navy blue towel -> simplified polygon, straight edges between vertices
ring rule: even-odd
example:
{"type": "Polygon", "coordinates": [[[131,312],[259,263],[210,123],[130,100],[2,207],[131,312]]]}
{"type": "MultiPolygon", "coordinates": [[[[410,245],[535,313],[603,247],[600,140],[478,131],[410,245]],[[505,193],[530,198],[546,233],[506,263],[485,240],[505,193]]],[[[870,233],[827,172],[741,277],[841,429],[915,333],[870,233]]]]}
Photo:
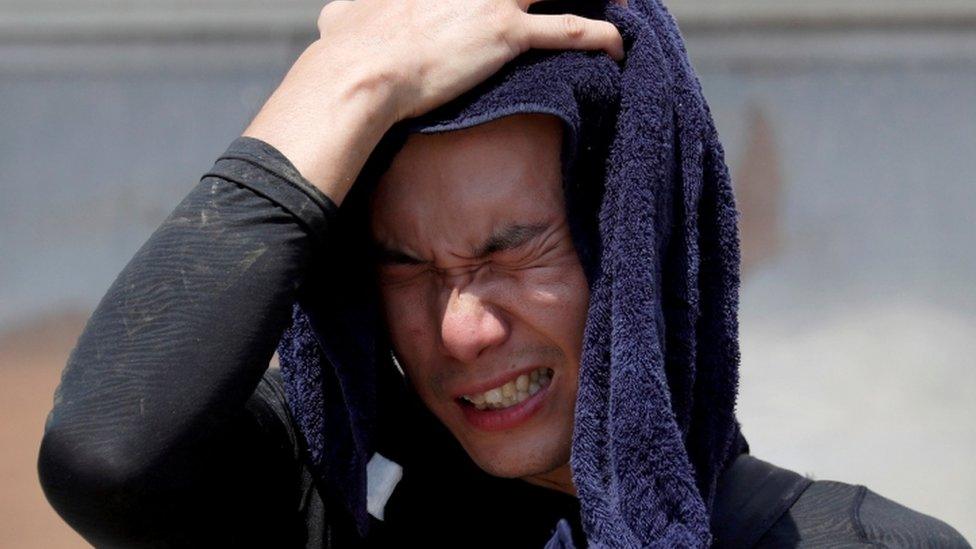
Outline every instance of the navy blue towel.
{"type": "MultiPolygon", "coordinates": [[[[600,1],[538,3],[533,8],[572,12],[613,22],[624,36],[626,57],[619,65],[603,52],[527,52],[473,90],[422,117],[395,125],[373,153],[353,191],[365,194],[409,132],[442,132],[468,127],[515,113],[549,113],[564,121],[564,182],[574,238],[591,288],[580,374],[571,462],[588,543],[591,547],[701,547],[710,545],[709,517],[718,475],[740,451],[734,410],[738,379],[738,327],[739,247],[736,211],[730,179],[714,124],[674,20],[657,0],[631,0],[628,8],[600,1]]],[[[325,293],[308,287],[296,305],[293,325],[284,335],[279,350],[289,403],[307,443],[309,462],[323,483],[339,493],[363,533],[367,529],[365,465],[376,449],[377,369],[388,364],[389,347],[379,326],[375,291],[366,286],[368,263],[354,237],[335,244],[331,263],[314,278],[323,287],[342,287],[349,291],[325,293]]],[[[362,214],[344,203],[344,225],[354,231],[362,214]]],[[[559,545],[559,530],[550,545],[559,545]]]]}

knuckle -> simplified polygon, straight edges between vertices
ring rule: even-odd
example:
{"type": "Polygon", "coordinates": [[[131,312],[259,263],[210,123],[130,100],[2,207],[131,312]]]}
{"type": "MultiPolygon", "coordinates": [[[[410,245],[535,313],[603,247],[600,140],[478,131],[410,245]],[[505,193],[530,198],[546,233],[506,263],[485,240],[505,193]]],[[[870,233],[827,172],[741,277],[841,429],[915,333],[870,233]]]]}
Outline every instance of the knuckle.
{"type": "Polygon", "coordinates": [[[346,5],[350,3],[350,0],[332,0],[325,4],[320,11],[317,21],[318,27],[321,30],[331,18],[337,17],[339,12],[345,9],[346,5]]]}
{"type": "Polygon", "coordinates": [[[559,25],[563,33],[567,38],[575,40],[583,37],[585,33],[585,25],[582,19],[577,16],[569,14],[560,15],[559,25]]]}
{"type": "Polygon", "coordinates": [[[340,11],[344,9],[353,2],[350,0],[331,0],[322,7],[321,13],[335,13],[340,11]]]}

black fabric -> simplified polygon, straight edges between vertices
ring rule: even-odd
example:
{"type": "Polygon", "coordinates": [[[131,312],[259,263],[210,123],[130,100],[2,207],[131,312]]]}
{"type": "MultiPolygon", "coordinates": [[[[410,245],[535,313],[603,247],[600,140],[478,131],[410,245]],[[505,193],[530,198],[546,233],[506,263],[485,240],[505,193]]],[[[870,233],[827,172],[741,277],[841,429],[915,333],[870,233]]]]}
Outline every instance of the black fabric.
{"type": "Polygon", "coordinates": [[[844,548],[849,547],[935,548],[955,549],[971,547],[966,540],[952,527],[937,519],[910,509],[880,496],[863,486],[825,480],[813,482],[801,496],[758,541],[754,547],[765,549],[788,547],[844,548]]]}
{"type": "Polygon", "coordinates": [[[813,481],[791,471],[773,466],[748,454],[742,453],[722,475],[716,495],[717,504],[712,512],[713,547],[722,548],[750,547],[756,544],[759,539],[800,497],[813,481]]]}
{"type": "MultiPolygon", "coordinates": [[[[287,405],[279,370],[266,368],[310,264],[329,269],[329,228],[336,206],[300,176],[280,153],[257,139],[237,139],[125,267],[97,307],[69,358],[48,419],[38,461],[41,484],[51,504],[71,526],[96,547],[241,546],[329,548],[402,546],[542,547],[558,518],[571,517],[575,540],[582,546],[577,499],[516,480],[492,478],[476,468],[416,398],[402,391],[387,391],[396,397],[383,402],[379,451],[404,466],[404,476],[386,506],[386,520],[361,544],[341,506],[315,483],[303,458],[305,449],[287,405]]],[[[821,481],[813,483],[790,505],[784,505],[783,487],[795,486],[798,476],[745,455],[720,479],[712,526],[719,539],[758,539],[761,547],[875,544],[966,547],[965,541],[947,525],[887,500],[861,487],[821,481]],[[748,518],[779,516],[773,525],[748,518]],[[754,479],[793,479],[784,483],[754,479]]],[[[391,366],[382,381],[394,386],[398,381],[391,366]]]]}
{"type": "Polygon", "coordinates": [[[290,316],[291,303],[308,265],[336,207],[311,187],[279,153],[260,141],[242,137],[234,142],[209,175],[200,181],[128,263],[96,308],[69,359],[48,418],[38,464],[43,489],[56,510],[89,541],[99,546],[204,543],[227,545],[267,542],[301,531],[298,496],[301,479],[299,449],[280,416],[266,413],[267,395],[254,393],[290,316]]]}

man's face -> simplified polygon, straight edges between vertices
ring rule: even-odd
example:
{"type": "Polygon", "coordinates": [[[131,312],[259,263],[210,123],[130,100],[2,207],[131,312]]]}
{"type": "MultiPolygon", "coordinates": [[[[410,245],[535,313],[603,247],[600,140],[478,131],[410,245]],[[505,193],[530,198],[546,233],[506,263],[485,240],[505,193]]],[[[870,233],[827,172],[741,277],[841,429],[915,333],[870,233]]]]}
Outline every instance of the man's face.
{"type": "Polygon", "coordinates": [[[380,181],[371,205],[373,238],[382,251],[378,272],[386,319],[397,358],[423,402],[444,423],[482,470],[501,477],[521,477],[544,474],[565,465],[569,458],[581,347],[589,296],[585,276],[573,244],[565,212],[560,163],[561,123],[550,115],[514,115],[464,130],[432,135],[412,135],[380,181]]]}

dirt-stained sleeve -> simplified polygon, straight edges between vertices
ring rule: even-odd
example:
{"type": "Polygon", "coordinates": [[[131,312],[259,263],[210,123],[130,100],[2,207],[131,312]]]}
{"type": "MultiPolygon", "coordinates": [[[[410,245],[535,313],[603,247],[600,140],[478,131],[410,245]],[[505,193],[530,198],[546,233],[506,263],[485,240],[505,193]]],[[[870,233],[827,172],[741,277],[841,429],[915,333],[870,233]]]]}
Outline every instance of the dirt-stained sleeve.
{"type": "Polygon", "coordinates": [[[325,248],[336,206],[306,181],[279,151],[258,139],[238,138],[126,265],[94,311],[67,363],[47,421],[38,462],[41,483],[51,504],[70,525],[96,546],[241,545],[282,546],[301,534],[301,517],[296,516],[300,464],[284,425],[262,411],[261,391],[255,392],[290,316],[290,309],[310,259],[325,248]]]}

